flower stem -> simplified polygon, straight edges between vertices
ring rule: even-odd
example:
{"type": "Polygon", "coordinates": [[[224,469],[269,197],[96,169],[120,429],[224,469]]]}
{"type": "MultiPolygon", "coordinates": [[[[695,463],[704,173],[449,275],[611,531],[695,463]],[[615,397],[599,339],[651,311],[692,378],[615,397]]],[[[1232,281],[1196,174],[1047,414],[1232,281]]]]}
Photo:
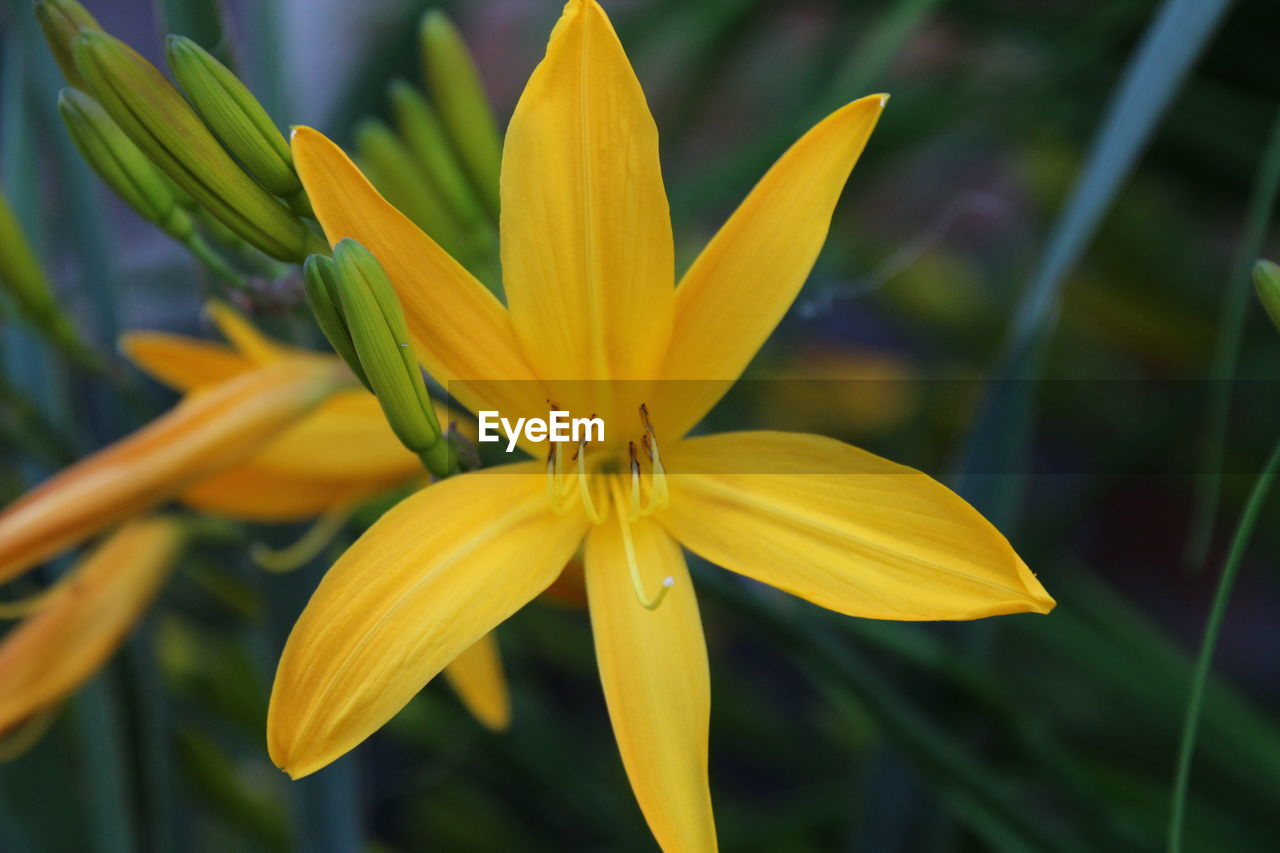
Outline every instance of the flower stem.
{"type": "Polygon", "coordinates": [[[1205,475],[1198,493],[1185,556],[1191,569],[1198,572],[1203,566],[1212,540],[1217,514],[1223,454],[1231,400],[1232,382],[1238,361],[1242,334],[1251,292],[1252,269],[1261,252],[1280,190],[1280,110],[1275,117],[1260,167],[1254,182],[1243,232],[1226,287],[1213,363],[1206,442],[1204,448],[1205,475]]]}
{"type": "Polygon", "coordinates": [[[191,253],[211,272],[219,278],[239,288],[244,286],[243,277],[238,274],[226,263],[198,233],[192,231],[190,235],[182,241],[191,253]]]}
{"type": "Polygon", "coordinates": [[[1180,853],[1182,847],[1186,797],[1206,685],[1222,624],[1243,556],[1280,464],[1280,441],[1278,441],[1255,483],[1237,527],[1212,603],[1192,681],[1182,732],[1172,797],[1168,833],[1168,853],[1180,853]]]}

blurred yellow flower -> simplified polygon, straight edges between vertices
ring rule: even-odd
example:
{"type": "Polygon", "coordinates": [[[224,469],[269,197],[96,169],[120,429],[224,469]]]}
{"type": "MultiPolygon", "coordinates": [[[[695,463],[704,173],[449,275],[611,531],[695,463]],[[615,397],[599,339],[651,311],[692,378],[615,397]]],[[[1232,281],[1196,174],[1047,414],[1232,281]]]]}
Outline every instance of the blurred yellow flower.
{"type": "MultiPolygon", "coordinates": [[[[403,447],[388,426],[376,399],[359,386],[338,358],[280,344],[263,336],[239,314],[221,303],[211,303],[207,311],[233,347],[166,333],[136,332],[123,336],[121,348],[141,369],[185,394],[177,408],[131,435],[66,469],[0,512],[0,580],[10,579],[38,562],[173,497],[200,511],[255,522],[297,521],[349,508],[360,500],[424,475],[417,457],[403,447]]],[[[449,668],[448,678],[474,715],[491,728],[505,728],[509,719],[509,701],[495,642],[487,637],[449,668]]],[[[441,408],[439,415],[447,424],[448,413],[441,408]]]]}
{"type": "Polygon", "coordinates": [[[114,533],[71,570],[70,575],[51,591],[38,610],[0,640],[0,734],[8,733],[31,718],[54,707],[95,674],[118,647],[158,591],[178,555],[183,538],[181,525],[175,520],[156,517],[132,521],[114,533]]]}
{"type": "Polygon", "coordinates": [[[299,127],[293,138],[294,161],[329,241],[353,238],[372,250],[397,286],[423,366],[471,409],[497,410],[507,417],[546,415],[548,407],[604,417],[614,437],[603,443],[553,447],[548,458],[458,476],[430,486],[387,513],[329,571],[296,625],[279,664],[268,719],[269,753],[293,777],[308,775],[350,750],[386,722],[449,662],[551,584],[584,541],[586,584],[601,679],[624,765],[649,825],[663,849],[706,851],[717,847],[707,776],[709,689],[706,647],[681,545],[719,565],[843,613],[872,618],[932,620],[1049,610],[1054,603],[1000,533],[956,495],[924,474],[814,435],[762,432],[684,438],[738,376],[790,306],[821,248],[838,195],[886,103],[880,94],[850,103],[815,126],[778,160],[674,288],[672,238],[653,119],[610,22],[595,1],[571,0],[518,104],[506,135],[501,177],[501,249],[508,308],[383,198],[339,149],[316,131],[299,127]]]}

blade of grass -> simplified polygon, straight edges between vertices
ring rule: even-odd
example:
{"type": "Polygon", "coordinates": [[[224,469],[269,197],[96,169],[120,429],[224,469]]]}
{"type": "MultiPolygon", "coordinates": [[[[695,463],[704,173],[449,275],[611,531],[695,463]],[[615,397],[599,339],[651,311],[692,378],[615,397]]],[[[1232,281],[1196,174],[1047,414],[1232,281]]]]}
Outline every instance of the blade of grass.
{"type": "Polygon", "coordinates": [[[1239,357],[1242,332],[1252,289],[1251,276],[1253,266],[1261,253],[1280,191],[1280,111],[1277,111],[1251,193],[1245,224],[1222,299],[1221,317],[1211,373],[1211,395],[1202,469],[1205,473],[1196,496],[1186,554],[1188,566],[1196,571],[1202,569],[1208,554],[1217,518],[1224,450],[1232,392],[1232,383],[1239,357]]]}
{"type": "Polygon", "coordinates": [[[1255,483],[1239,522],[1215,592],[1191,684],[1177,760],[1169,818],[1168,851],[1178,853],[1183,849],[1183,835],[1187,793],[1206,686],[1222,625],[1243,557],[1280,465],[1280,441],[1277,442],[1265,466],[1255,483]]]}
{"type": "Polygon", "coordinates": [[[1006,349],[995,375],[1000,379],[990,388],[978,414],[959,468],[959,490],[999,526],[1010,526],[1023,484],[1034,411],[1035,380],[1046,356],[1065,279],[1080,260],[1162,116],[1232,0],[1165,0],[1152,20],[1118,84],[1066,207],[1053,227],[1044,255],[1028,284],[1012,322],[1006,349]]]}

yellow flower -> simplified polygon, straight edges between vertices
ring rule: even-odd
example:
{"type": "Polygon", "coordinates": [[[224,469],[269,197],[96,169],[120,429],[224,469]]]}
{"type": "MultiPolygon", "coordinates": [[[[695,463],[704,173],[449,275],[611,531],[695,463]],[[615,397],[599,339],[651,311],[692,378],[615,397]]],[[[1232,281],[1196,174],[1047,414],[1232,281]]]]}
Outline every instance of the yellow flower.
{"type": "Polygon", "coordinates": [[[734,381],[792,303],[825,238],[834,204],[886,101],[883,95],[856,100],[819,123],[780,158],[675,286],[670,223],[658,159],[657,133],[640,87],[604,12],[591,0],[571,0],[511,119],[502,159],[501,241],[506,307],[376,192],[340,150],[313,129],[295,130],[292,149],[300,176],[331,243],[350,236],[372,250],[396,283],[423,366],[472,410],[497,410],[507,417],[546,415],[548,399],[579,416],[599,412],[612,434],[606,443],[553,448],[548,458],[462,475],[428,487],[387,513],[330,569],[291,634],[278,668],[267,725],[272,758],[295,778],[321,768],[372,734],[457,655],[549,586],[584,541],[587,594],[604,691],[624,765],[650,828],[666,850],[712,850],[716,845],[707,775],[709,696],[705,641],[681,545],[723,567],[848,615],[893,619],[964,619],[1052,608],[1053,601],[1000,533],[956,495],[924,474],[827,438],[765,431],[683,438],[734,381]]]}
{"type": "MultiPolygon", "coordinates": [[[[174,497],[203,512],[256,522],[298,521],[343,509],[378,492],[423,476],[419,459],[403,447],[388,426],[376,399],[359,386],[338,358],[274,343],[226,305],[212,303],[207,310],[233,347],[167,333],[135,332],[124,335],[121,349],[143,370],[186,395],[175,409],[130,436],[62,471],[0,513],[0,582],[109,527],[174,497]]],[[[449,680],[473,714],[491,728],[505,728],[510,715],[508,694],[495,642],[488,637],[448,668],[449,680]]],[[[442,422],[448,423],[448,410],[438,410],[442,422]]]]}
{"type": "Polygon", "coordinates": [[[183,538],[179,524],[172,520],[151,518],[129,522],[90,554],[49,595],[38,611],[6,635],[0,645],[0,734],[8,733],[33,717],[53,708],[92,676],[114,652],[155,595],[176,558],[183,538]]]}

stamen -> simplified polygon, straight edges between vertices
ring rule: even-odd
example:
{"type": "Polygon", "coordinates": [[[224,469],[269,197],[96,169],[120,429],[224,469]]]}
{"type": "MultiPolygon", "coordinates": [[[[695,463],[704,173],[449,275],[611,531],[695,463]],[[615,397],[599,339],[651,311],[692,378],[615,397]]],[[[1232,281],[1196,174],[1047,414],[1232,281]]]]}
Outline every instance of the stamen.
{"type": "Polygon", "coordinates": [[[596,524],[605,522],[605,516],[599,512],[591,496],[585,465],[586,457],[585,451],[586,441],[579,442],[578,451],[575,455],[578,462],[578,479],[579,489],[584,509],[589,519],[596,524]]]}
{"type": "Polygon", "coordinates": [[[640,466],[634,442],[628,441],[631,479],[630,486],[631,491],[630,498],[630,517],[633,521],[641,514],[641,500],[640,466]]]}
{"type": "Polygon", "coordinates": [[[281,549],[272,549],[261,542],[254,542],[250,549],[250,557],[263,570],[272,573],[285,573],[293,571],[308,563],[336,538],[355,511],[358,502],[354,500],[340,502],[323,513],[316,521],[296,542],[281,549]]]}
{"type": "MultiPolygon", "coordinates": [[[[634,592],[641,606],[650,611],[656,610],[662,603],[676,582],[672,576],[668,576],[663,579],[661,587],[656,596],[649,600],[644,591],[630,528],[630,522],[620,510],[617,515],[634,592]]],[[[616,505],[621,500],[620,487],[611,479],[611,487],[616,505]]]]}
{"type": "Polygon", "coordinates": [[[665,469],[660,458],[656,433],[652,425],[646,403],[638,407],[644,430],[641,443],[653,467],[650,490],[650,504],[642,514],[648,515],[669,505],[670,497],[665,469]]]}

